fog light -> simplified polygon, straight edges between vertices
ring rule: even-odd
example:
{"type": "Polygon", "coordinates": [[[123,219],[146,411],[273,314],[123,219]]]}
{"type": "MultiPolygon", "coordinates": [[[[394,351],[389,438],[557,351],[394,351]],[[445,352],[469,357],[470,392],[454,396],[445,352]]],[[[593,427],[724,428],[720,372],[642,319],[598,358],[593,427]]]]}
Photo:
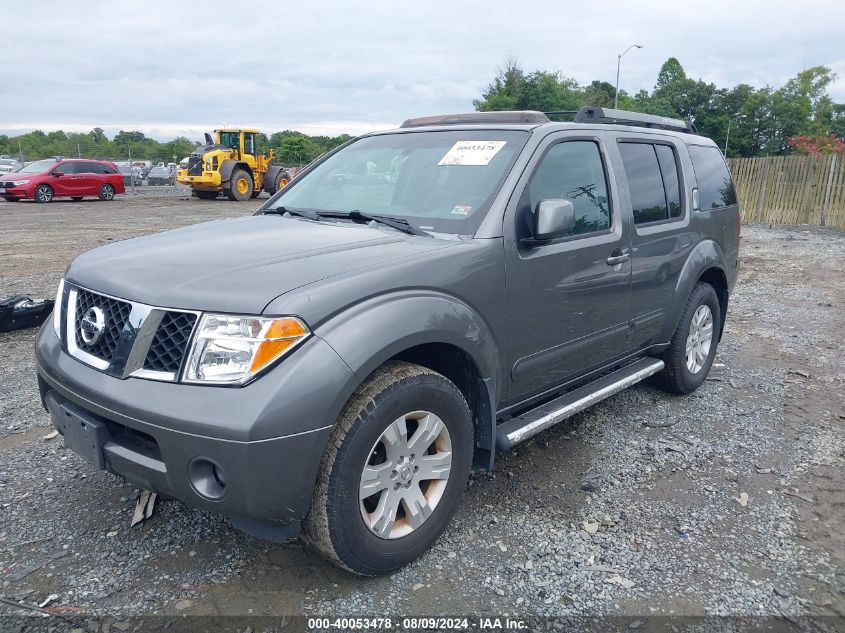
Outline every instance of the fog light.
{"type": "Polygon", "coordinates": [[[200,496],[206,499],[215,501],[220,499],[224,496],[227,482],[226,474],[221,467],[210,459],[203,457],[196,457],[188,464],[188,476],[193,489],[200,496]]]}

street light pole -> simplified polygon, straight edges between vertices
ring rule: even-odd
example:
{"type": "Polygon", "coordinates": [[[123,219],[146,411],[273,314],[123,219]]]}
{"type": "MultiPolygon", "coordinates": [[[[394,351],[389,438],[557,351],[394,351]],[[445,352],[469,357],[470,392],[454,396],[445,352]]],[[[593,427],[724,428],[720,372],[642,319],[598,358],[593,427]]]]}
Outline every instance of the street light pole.
{"type": "Polygon", "coordinates": [[[644,45],[638,44],[633,44],[624,51],[618,55],[617,66],[616,87],[615,92],[614,109],[618,109],[619,82],[621,62],[622,57],[633,48],[637,48],[640,49],[644,47],[644,45]]]}
{"type": "Polygon", "coordinates": [[[729,121],[727,129],[725,146],[724,150],[724,154],[725,158],[727,158],[727,154],[731,125],[733,119],[729,117],[729,121]]]}

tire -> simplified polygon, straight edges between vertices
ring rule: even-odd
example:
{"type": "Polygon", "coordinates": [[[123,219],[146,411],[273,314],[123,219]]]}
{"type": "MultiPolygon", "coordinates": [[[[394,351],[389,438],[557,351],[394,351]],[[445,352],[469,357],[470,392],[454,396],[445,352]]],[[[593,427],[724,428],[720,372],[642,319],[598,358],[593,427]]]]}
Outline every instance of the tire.
{"type": "Polygon", "coordinates": [[[115,190],[113,186],[109,184],[103,184],[100,189],[98,196],[100,200],[107,201],[112,201],[115,196],[115,190]]]}
{"type": "Polygon", "coordinates": [[[52,201],[54,196],[53,189],[48,185],[42,184],[37,187],[34,193],[34,201],[41,203],[48,203],[52,201]]]}
{"type": "Polygon", "coordinates": [[[688,394],[696,390],[705,380],[711,368],[715,356],[721,325],[721,312],[718,298],[713,286],[704,282],[699,282],[695,286],[689,296],[683,310],[677,327],[671,339],[669,348],[662,355],[666,367],[656,376],[657,384],[667,392],[677,394],[688,394]],[[705,340],[709,329],[709,341],[705,340]],[[688,356],[688,343],[691,352],[688,356]]]}
{"type": "Polygon", "coordinates": [[[388,573],[412,561],[428,550],[445,529],[457,508],[467,484],[472,460],[474,433],[469,408],[462,394],[452,382],[432,370],[404,362],[389,362],[373,373],[349,399],[335,426],[322,459],[311,507],[304,523],[304,537],[319,551],[338,566],[359,575],[372,576],[388,573]],[[375,476],[368,487],[375,494],[361,500],[362,478],[367,471],[375,476]],[[390,501],[394,502],[393,520],[379,521],[379,509],[390,501]],[[406,431],[404,438],[397,431],[404,427],[406,431]]]}
{"type": "Polygon", "coordinates": [[[290,175],[286,172],[283,171],[278,173],[274,182],[274,186],[273,193],[277,192],[286,186],[290,181],[290,175]]]}
{"type": "Polygon", "coordinates": [[[245,201],[251,198],[254,189],[252,179],[249,173],[242,169],[235,169],[231,175],[230,182],[231,188],[224,190],[229,199],[235,201],[245,201]]]}
{"type": "Polygon", "coordinates": [[[194,190],[193,194],[197,197],[204,200],[212,200],[218,198],[219,192],[214,191],[194,190]]]}
{"type": "Polygon", "coordinates": [[[257,198],[261,193],[261,190],[256,190],[251,194],[250,198],[253,199],[257,198]]]}
{"type": "Polygon", "coordinates": [[[83,200],[83,197],[77,196],[70,198],[74,201],[78,202],[83,200]]]}

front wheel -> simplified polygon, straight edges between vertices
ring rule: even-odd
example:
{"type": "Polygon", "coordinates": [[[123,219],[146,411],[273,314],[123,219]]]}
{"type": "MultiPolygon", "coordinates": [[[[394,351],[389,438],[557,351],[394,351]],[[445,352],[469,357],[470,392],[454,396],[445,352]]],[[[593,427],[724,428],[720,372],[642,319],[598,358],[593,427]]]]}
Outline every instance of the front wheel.
{"type": "Polygon", "coordinates": [[[99,193],[99,200],[109,201],[113,200],[115,196],[115,190],[113,186],[109,184],[105,184],[101,186],[99,193]]]}
{"type": "Polygon", "coordinates": [[[427,551],[445,529],[458,506],[467,483],[471,466],[474,436],[470,412],[463,395],[451,381],[432,370],[404,362],[391,362],[376,371],[352,396],[336,424],[322,460],[312,505],[305,522],[306,539],[337,565],[358,574],[372,576],[387,573],[405,565],[427,551]]]}
{"type": "Polygon", "coordinates": [[[40,185],[36,188],[34,197],[35,201],[41,203],[48,203],[52,201],[54,193],[51,187],[47,185],[40,185]]]}
{"type": "Polygon", "coordinates": [[[703,383],[710,370],[715,356],[721,325],[721,313],[719,301],[714,289],[709,283],[699,282],[695,286],[689,296],[683,310],[677,327],[671,339],[669,348],[663,354],[665,365],[663,370],[656,378],[659,385],[669,393],[686,394],[693,392],[703,383]]]}
{"type": "Polygon", "coordinates": [[[230,182],[230,189],[224,190],[229,199],[235,201],[245,201],[251,198],[253,191],[253,184],[252,179],[248,173],[242,169],[235,169],[231,175],[230,182]]]}

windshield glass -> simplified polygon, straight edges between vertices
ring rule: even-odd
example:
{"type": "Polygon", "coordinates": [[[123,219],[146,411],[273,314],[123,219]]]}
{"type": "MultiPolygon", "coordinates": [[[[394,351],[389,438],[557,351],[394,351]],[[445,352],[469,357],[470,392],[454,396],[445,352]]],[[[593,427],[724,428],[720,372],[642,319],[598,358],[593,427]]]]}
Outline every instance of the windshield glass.
{"type": "Polygon", "coordinates": [[[50,159],[46,159],[44,160],[36,161],[20,168],[16,173],[39,173],[47,171],[56,165],[57,161],[50,159]]]}
{"type": "Polygon", "coordinates": [[[228,148],[233,148],[231,147],[239,148],[240,144],[239,133],[237,132],[220,132],[220,144],[228,148]]]}
{"type": "Polygon", "coordinates": [[[418,132],[378,135],[360,139],[329,157],[302,178],[286,188],[269,208],[284,207],[343,212],[358,211],[363,213],[403,218],[416,227],[429,231],[470,234],[478,227],[516,157],[528,138],[528,133],[520,131],[457,130],[440,132],[418,132]]]}

